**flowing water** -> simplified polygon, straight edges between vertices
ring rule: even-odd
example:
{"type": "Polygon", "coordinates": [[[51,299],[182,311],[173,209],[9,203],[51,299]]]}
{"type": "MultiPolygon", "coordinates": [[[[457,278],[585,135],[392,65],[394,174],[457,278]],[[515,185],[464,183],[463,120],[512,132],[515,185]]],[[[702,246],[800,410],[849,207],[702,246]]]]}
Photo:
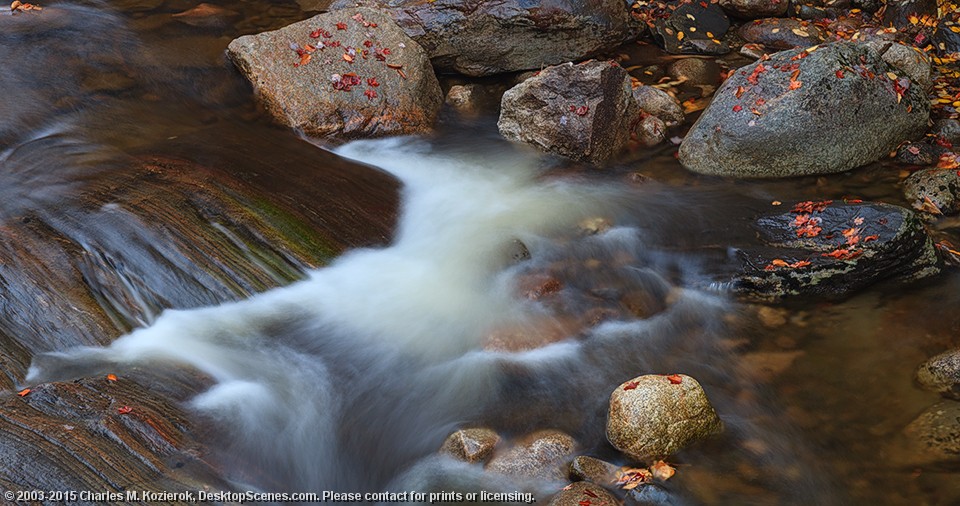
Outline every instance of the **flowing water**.
{"type": "MultiPolygon", "coordinates": [[[[308,15],[294,3],[223,2],[225,22],[183,23],[170,15],[194,6],[184,0],[132,1],[48,4],[36,18],[0,16],[5,91],[0,128],[0,220],[13,221],[32,211],[65,229],[115,230],[106,213],[80,214],[84,204],[70,200],[77,187],[115,169],[127,155],[160,154],[235,167],[231,173],[268,186],[281,175],[250,157],[229,154],[244,149],[278,161],[304,149],[315,151],[317,168],[299,163],[282,169],[309,178],[313,170],[338,171],[358,195],[378,191],[360,164],[386,171],[402,183],[400,213],[389,245],[354,248],[294,283],[245,298],[224,290],[185,293],[179,303],[134,297],[130,304],[142,311],[119,315],[138,328],[101,347],[117,333],[71,338],[51,323],[49,342],[30,347],[50,353],[35,357],[26,382],[153,368],[190,368],[211,379],[209,388],[183,402],[196,420],[212,428],[204,442],[237,490],[355,492],[457,490],[525,491],[542,501],[564,483],[494,476],[435,454],[446,436],[460,427],[491,426],[509,438],[552,427],[575,435],[581,452],[629,464],[606,443],[603,431],[607,398],[616,385],[639,374],[681,372],[699,379],[726,424],[725,434],[677,455],[678,473],[667,485],[677,502],[699,504],[951,504],[960,499],[960,489],[951,468],[917,468],[889,449],[904,425],[938,398],[913,386],[911,373],[926,357],[957,343],[959,278],[953,271],[917,287],[876,286],[843,302],[809,301],[758,319],[757,308],[734,301],[717,282],[731,268],[730,245],[752,240],[746,222],[772,200],[855,197],[901,203],[895,170],[880,165],[845,175],[774,182],[730,182],[690,175],[676,163],[671,145],[635,153],[631,160],[604,172],[571,165],[498,140],[491,118],[469,121],[447,116],[435,137],[357,141],[334,148],[275,127],[256,109],[247,87],[221,55],[232,36],[283,26],[308,15]],[[560,280],[558,293],[542,294],[544,278],[560,280]],[[661,182],[634,184],[630,176],[637,170],[661,182]],[[587,232],[583,223],[609,223],[587,232]]],[[[121,262],[112,262],[118,282],[140,295],[146,283],[178,291],[178,278],[156,274],[145,283],[121,262]]],[[[136,237],[159,245],[166,241],[190,241],[191,237],[136,237]]],[[[275,183],[277,194],[297,198],[299,190],[275,183]]],[[[351,220],[350,208],[333,210],[330,219],[351,220]]],[[[120,236],[109,248],[127,248],[120,236]]],[[[170,263],[189,277],[189,266],[170,263]]]]}

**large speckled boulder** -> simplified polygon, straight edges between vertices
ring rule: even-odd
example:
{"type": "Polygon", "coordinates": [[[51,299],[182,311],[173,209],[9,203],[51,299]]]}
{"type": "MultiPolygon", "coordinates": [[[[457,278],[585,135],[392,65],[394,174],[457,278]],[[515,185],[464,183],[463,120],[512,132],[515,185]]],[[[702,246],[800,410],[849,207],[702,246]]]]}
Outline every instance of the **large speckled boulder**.
{"type": "Polygon", "coordinates": [[[608,441],[617,449],[639,461],[668,456],[692,443],[722,431],[723,425],[699,383],[691,377],[684,375],[645,375],[621,384],[611,395],[606,429],[608,441]]]}
{"type": "Polygon", "coordinates": [[[338,0],[331,5],[332,10],[359,5],[379,8],[393,17],[406,32],[426,49],[438,69],[477,76],[540,68],[568,61],[579,61],[603,51],[613,49],[637,35],[640,26],[631,19],[628,7],[622,0],[550,0],[533,2],[513,0],[484,1],[472,0],[338,0]]]}
{"type": "Polygon", "coordinates": [[[456,431],[447,438],[441,447],[440,452],[462,461],[470,463],[482,462],[487,460],[492,454],[496,445],[500,440],[500,436],[493,430],[486,428],[470,428],[456,431]]]}
{"type": "Polygon", "coordinates": [[[322,14],[275,31],[239,37],[229,44],[227,54],[253,86],[262,103],[278,122],[317,136],[365,137],[416,133],[430,130],[443,100],[442,92],[425,51],[411,39],[384,13],[369,9],[347,9],[333,13],[322,14]]]}
{"type": "Polygon", "coordinates": [[[637,120],[639,111],[637,103],[633,96],[629,76],[623,68],[611,61],[591,61],[575,65],[571,63],[549,67],[507,91],[503,96],[498,126],[501,134],[508,139],[528,143],[547,151],[575,159],[603,163],[618,154],[629,141],[631,125],[637,120]]]}
{"type": "Polygon", "coordinates": [[[576,444],[571,436],[563,432],[555,430],[545,430],[532,433],[519,440],[514,446],[496,454],[488,464],[486,469],[493,472],[509,476],[535,478],[554,480],[565,480],[567,476],[565,464],[575,450],[576,444]]]}
{"type": "Polygon", "coordinates": [[[743,178],[782,177],[842,172],[876,161],[905,141],[917,138],[926,130],[930,107],[925,91],[923,75],[929,75],[929,63],[918,52],[916,61],[896,67],[890,62],[906,62],[902,49],[863,43],[838,42],[819,46],[814,52],[801,49],[784,51],[736,71],[725,81],[712,102],[691,129],[681,144],[678,157],[685,167],[699,173],[743,178]],[[896,58],[883,57],[892,50],[896,58]]]}
{"type": "Polygon", "coordinates": [[[917,370],[916,377],[919,384],[928,390],[937,392],[946,397],[960,400],[960,349],[955,349],[937,355],[924,362],[917,370]]]}
{"type": "Polygon", "coordinates": [[[602,487],[593,483],[585,481],[579,481],[568,486],[553,496],[547,506],[587,506],[594,505],[598,506],[602,505],[613,506],[617,505],[619,501],[602,487]]]}

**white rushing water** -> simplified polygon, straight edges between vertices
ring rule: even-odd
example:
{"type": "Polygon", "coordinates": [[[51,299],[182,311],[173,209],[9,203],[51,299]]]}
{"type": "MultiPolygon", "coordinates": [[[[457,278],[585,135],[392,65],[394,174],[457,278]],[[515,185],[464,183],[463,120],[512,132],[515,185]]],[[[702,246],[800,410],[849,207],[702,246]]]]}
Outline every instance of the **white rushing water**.
{"type": "MultiPolygon", "coordinates": [[[[283,486],[301,489],[365,486],[351,460],[376,458],[372,453],[387,452],[386,461],[405,462],[425,452],[461,420],[469,418],[496,389],[497,373],[490,356],[476,353],[485,334],[500,326],[517,326],[543,310],[515,299],[510,258],[517,239],[525,240],[536,258],[538,237],[574,227],[583,218],[596,215],[616,200],[617,191],[559,180],[542,180],[539,159],[518,151],[437,153],[427,144],[414,138],[353,142],[337,150],[340,155],[380,167],[403,180],[402,213],[394,244],[382,249],[362,249],[346,253],[329,266],[309,273],[308,279],[239,302],[191,310],[167,310],[151,326],[133,331],[105,348],[81,348],[54,354],[32,367],[27,381],[36,381],[85,364],[114,368],[127,365],[171,363],[193,367],[212,377],[216,385],[192,400],[192,407],[221,421],[234,432],[236,443],[228,451],[275,472],[283,486]],[[383,399],[397,394],[396,402],[383,399]]],[[[384,483],[395,471],[384,465],[380,470],[365,470],[367,481],[384,483]]]]}

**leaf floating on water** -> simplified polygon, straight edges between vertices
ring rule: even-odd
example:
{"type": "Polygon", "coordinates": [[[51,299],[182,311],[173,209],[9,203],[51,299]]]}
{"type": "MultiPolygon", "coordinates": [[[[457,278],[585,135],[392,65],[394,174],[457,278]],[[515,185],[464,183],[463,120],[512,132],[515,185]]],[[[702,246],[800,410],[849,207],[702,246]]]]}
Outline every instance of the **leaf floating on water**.
{"type": "Polygon", "coordinates": [[[119,408],[118,409],[118,413],[121,414],[128,414],[132,412],[132,408],[129,406],[123,406],[119,408]]]}
{"type": "Polygon", "coordinates": [[[29,388],[25,388],[17,393],[18,396],[23,397],[24,397],[30,394],[32,390],[29,388]]]}
{"type": "Polygon", "coordinates": [[[661,481],[665,481],[671,478],[676,472],[675,468],[661,460],[654,463],[650,468],[653,477],[661,481]]]}
{"type": "Polygon", "coordinates": [[[646,468],[633,468],[625,466],[619,469],[616,473],[616,480],[615,484],[624,490],[631,490],[642,484],[652,481],[653,474],[646,468]]]}

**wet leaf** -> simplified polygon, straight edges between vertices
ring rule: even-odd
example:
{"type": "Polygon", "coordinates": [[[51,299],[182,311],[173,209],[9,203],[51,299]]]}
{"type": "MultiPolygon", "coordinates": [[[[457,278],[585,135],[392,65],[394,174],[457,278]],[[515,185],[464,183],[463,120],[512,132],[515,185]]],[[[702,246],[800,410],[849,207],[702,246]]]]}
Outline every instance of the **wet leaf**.
{"type": "Polygon", "coordinates": [[[371,89],[367,89],[366,91],[365,89],[364,95],[367,96],[368,100],[372,100],[377,97],[377,93],[375,90],[371,89]]]}
{"type": "Polygon", "coordinates": [[[598,498],[598,497],[595,493],[588,489],[585,489],[583,493],[588,496],[594,498],[598,498]]]}
{"type": "Polygon", "coordinates": [[[106,376],[106,379],[111,382],[116,382],[118,379],[118,377],[114,374],[111,373],[106,376]]]}
{"type": "Polygon", "coordinates": [[[631,490],[644,483],[652,481],[652,474],[647,468],[633,468],[625,466],[619,469],[616,473],[616,485],[625,490],[631,490]]]}
{"type": "Polygon", "coordinates": [[[640,382],[636,381],[630,381],[624,385],[623,390],[632,390],[637,388],[640,382]]]}
{"type": "Polygon", "coordinates": [[[372,77],[367,80],[367,84],[370,86],[374,87],[378,87],[380,84],[375,77],[372,77]]]}
{"type": "Polygon", "coordinates": [[[119,414],[128,414],[132,412],[132,408],[129,406],[127,406],[126,405],[121,407],[117,410],[119,414]]]}
{"type": "Polygon", "coordinates": [[[350,54],[344,53],[342,56],[343,60],[349,63],[353,63],[354,62],[354,58],[350,54]]]}
{"type": "Polygon", "coordinates": [[[584,116],[588,114],[589,108],[589,107],[584,105],[576,108],[575,113],[579,116],[584,116]]]}
{"type": "Polygon", "coordinates": [[[732,109],[734,113],[735,112],[739,112],[742,110],[742,106],[740,105],[734,105],[732,109]]]}
{"type": "Polygon", "coordinates": [[[30,394],[32,390],[29,388],[25,388],[17,393],[18,396],[23,397],[24,397],[30,394]]]}
{"type": "Polygon", "coordinates": [[[668,381],[672,384],[681,384],[682,382],[682,378],[679,374],[675,374],[667,376],[668,381]]]}
{"type": "Polygon", "coordinates": [[[347,27],[346,23],[342,22],[338,22],[337,24],[336,22],[336,28],[339,30],[346,30],[347,27]]]}
{"type": "Polygon", "coordinates": [[[653,477],[661,481],[665,481],[671,478],[676,473],[675,468],[661,460],[654,463],[650,468],[653,477]]]}

